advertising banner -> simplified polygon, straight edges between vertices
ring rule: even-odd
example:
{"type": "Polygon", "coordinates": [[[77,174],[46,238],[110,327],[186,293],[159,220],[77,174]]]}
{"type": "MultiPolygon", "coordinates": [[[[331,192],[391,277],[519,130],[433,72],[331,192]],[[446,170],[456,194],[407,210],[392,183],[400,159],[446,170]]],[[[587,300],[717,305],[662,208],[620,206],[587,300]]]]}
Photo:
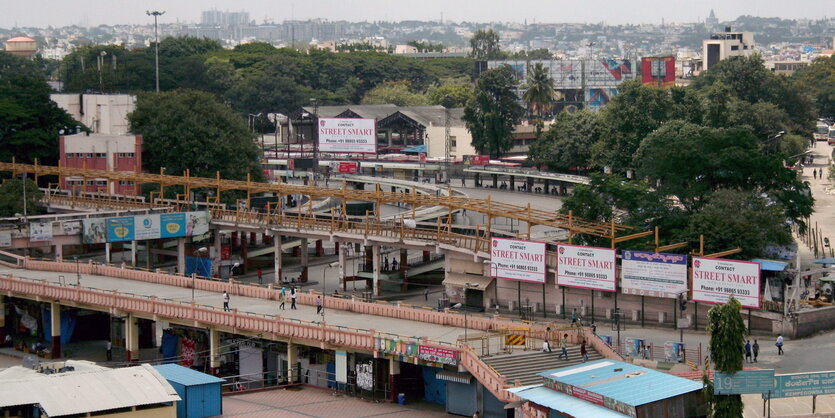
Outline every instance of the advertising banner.
{"type": "Polygon", "coordinates": [[[160,215],[155,214],[153,215],[141,215],[135,217],[135,239],[138,240],[157,239],[161,237],[160,226],[160,215]]]}
{"type": "Polygon", "coordinates": [[[359,162],[338,162],[336,172],[344,174],[357,174],[359,167],[359,162]]]}
{"type": "Polygon", "coordinates": [[[763,394],[774,392],[775,386],[775,379],[774,370],[769,369],[765,370],[741,370],[732,374],[728,374],[717,371],[714,374],[714,394],[720,395],[743,394],[754,394],[758,393],[763,394]]]}
{"type": "Polygon", "coordinates": [[[82,240],[84,244],[96,244],[105,243],[107,240],[106,231],[107,231],[105,218],[95,218],[93,219],[85,219],[82,221],[83,227],[83,231],[82,240]]]}
{"type": "Polygon", "coordinates": [[[754,262],[698,257],[693,257],[693,289],[692,300],[700,302],[715,303],[722,304],[727,302],[731,294],[745,307],[756,309],[760,309],[760,264],[754,262]]]}
{"type": "Polygon", "coordinates": [[[664,346],[665,360],[672,362],[682,362],[684,359],[684,344],[680,342],[667,341],[664,346]]]}
{"type": "Polygon", "coordinates": [[[615,250],[611,249],[559,244],[557,250],[557,283],[561,286],[565,286],[607,291],[616,291],[616,261],[615,250]]]}
{"type": "Polygon", "coordinates": [[[107,218],[107,242],[116,242],[133,241],[135,236],[135,228],[134,217],[116,217],[112,218],[107,218]]]}
{"type": "Polygon", "coordinates": [[[13,246],[12,245],[12,238],[10,233],[9,233],[3,232],[5,233],[0,233],[0,248],[4,248],[13,246]]]}
{"type": "Polygon", "coordinates": [[[546,244],[541,242],[507,239],[493,237],[491,249],[491,277],[498,278],[540,283],[546,283],[546,244]]]}
{"type": "Polygon", "coordinates": [[[377,153],[376,134],[376,120],[372,119],[337,118],[319,118],[318,147],[319,152],[354,153],[377,153]]]}
{"type": "Polygon", "coordinates": [[[625,345],[626,355],[632,357],[640,357],[642,353],[642,349],[644,345],[644,340],[635,338],[627,338],[625,345]]]}
{"type": "Polygon", "coordinates": [[[419,345],[419,359],[430,362],[446,364],[455,366],[458,362],[456,350],[429,346],[419,345]]]}
{"type": "Polygon", "coordinates": [[[82,221],[78,220],[79,221],[65,221],[61,222],[62,229],[64,235],[77,235],[82,233],[83,229],[82,221]]]}
{"type": "Polygon", "coordinates": [[[676,298],[678,294],[687,290],[687,265],[688,257],[684,255],[622,250],[621,281],[622,293],[667,298],[676,298]]]}
{"type": "Polygon", "coordinates": [[[168,213],[160,215],[160,232],[161,238],[165,238],[184,237],[186,234],[186,220],[185,213],[168,213]]]}
{"type": "Polygon", "coordinates": [[[40,242],[51,241],[53,236],[52,226],[52,222],[29,222],[29,240],[32,242],[40,242]]]}
{"type": "Polygon", "coordinates": [[[210,215],[208,211],[199,211],[195,212],[186,212],[186,236],[196,236],[205,234],[209,232],[210,215]]]}

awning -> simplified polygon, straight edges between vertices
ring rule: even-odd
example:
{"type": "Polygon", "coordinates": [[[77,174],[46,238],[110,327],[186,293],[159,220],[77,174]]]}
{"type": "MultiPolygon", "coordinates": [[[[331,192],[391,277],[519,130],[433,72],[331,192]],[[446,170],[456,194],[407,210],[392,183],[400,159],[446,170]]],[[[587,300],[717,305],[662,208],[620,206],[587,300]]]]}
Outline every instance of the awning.
{"type": "Polygon", "coordinates": [[[541,385],[534,385],[512,388],[508,389],[508,392],[513,393],[523,399],[568,415],[576,417],[617,418],[623,418],[628,416],[596,404],[548,388],[541,385]]]}
{"type": "Polygon", "coordinates": [[[419,145],[407,148],[401,150],[402,153],[427,153],[427,147],[424,143],[424,145],[419,145]]]}
{"type": "Polygon", "coordinates": [[[785,271],[786,267],[787,267],[788,263],[774,260],[762,259],[754,259],[750,261],[752,261],[760,264],[761,270],[768,271],[785,271]]]}
{"type": "Polygon", "coordinates": [[[812,262],[815,264],[835,264],[835,258],[831,257],[827,258],[826,258],[815,260],[812,262]]]}
{"type": "Polygon", "coordinates": [[[474,290],[479,290],[484,291],[494,279],[490,277],[486,277],[482,275],[475,275],[471,274],[447,272],[442,283],[443,285],[447,285],[463,287],[474,290]]]}
{"type": "Polygon", "coordinates": [[[461,373],[457,373],[445,371],[437,371],[436,374],[436,379],[441,380],[454,382],[464,384],[470,384],[472,380],[472,375],[468,374],[461,373]]]}

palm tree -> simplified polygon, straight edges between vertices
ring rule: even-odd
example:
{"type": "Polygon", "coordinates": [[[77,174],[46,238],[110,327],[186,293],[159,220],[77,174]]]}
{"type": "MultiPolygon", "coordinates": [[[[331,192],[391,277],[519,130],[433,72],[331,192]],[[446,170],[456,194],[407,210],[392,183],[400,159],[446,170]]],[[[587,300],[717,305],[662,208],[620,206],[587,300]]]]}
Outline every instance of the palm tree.
{"type": "Polygon", "coordinates": [[[536,63],[532,67],[528,66],[528,71],[526,79],[527,90],[524,94],[523,99],[528,105],[529,112],[542,118],[544,111],[550,110],[553,103],[554,91],[554,81],[549,75],[545,67],[540,63],[536,63]]]}

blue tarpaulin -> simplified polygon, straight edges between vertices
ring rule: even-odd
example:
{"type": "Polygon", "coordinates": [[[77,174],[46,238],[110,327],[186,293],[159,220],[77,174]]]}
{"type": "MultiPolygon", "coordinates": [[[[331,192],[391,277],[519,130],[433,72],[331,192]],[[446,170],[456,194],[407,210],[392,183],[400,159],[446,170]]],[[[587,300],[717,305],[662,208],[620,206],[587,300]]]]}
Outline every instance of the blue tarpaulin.
{"type": "Polygon", "coordinates": [[[189,276],[193,273],[198,276],[207,277],[211,277],[212,265],[212,259],[204,257],[198,257],[186,256],[186,270],[185,275],[189,276]]]}
{"type": "Polygon", "coordinates": [[[163,358],[164,363],[177,363],[177,356],[179,340],[180,337],[171,333],[167,331],[163,331],[162,340],[161,350],[163,358]]]}
{"type": "Polygon", "coordinates": [[[786,268],[788,263],[779,261],[763,259],[755,259],[750,260],[757,263],[761,265],[761,270],[766,271],[784,271],[786,268]]]}
{"type": "Polygon", "coordinates": [[[424,143],[424,145],[419,145],[407,148],[401,150],[401,152],[406,153],[427,153],[427,147],[424,143]]]}
{"type": "MultiPolygon", "coordinates": [[[[67,344],[70,342],[76,326],[77,321],[74,312],[62,311],[60,317],[61,327],[60,342],[62,345],[67,344]]],[[[47,305],[42,311],[44,337],[44,341],[51,343],[52,339],[51,324],[51,309],[47,305]]]]}

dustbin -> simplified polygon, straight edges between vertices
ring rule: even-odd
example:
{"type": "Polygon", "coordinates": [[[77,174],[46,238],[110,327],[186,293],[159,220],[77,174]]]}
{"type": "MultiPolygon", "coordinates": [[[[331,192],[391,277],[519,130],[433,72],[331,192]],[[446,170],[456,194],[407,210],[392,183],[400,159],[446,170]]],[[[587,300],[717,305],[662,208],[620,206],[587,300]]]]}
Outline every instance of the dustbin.
{"type": "Polygon", "coordinates": [[[399,393],[397,396],[397,401],[399,405],[405,405],[406,398],[404,393],[399,393]]]}

